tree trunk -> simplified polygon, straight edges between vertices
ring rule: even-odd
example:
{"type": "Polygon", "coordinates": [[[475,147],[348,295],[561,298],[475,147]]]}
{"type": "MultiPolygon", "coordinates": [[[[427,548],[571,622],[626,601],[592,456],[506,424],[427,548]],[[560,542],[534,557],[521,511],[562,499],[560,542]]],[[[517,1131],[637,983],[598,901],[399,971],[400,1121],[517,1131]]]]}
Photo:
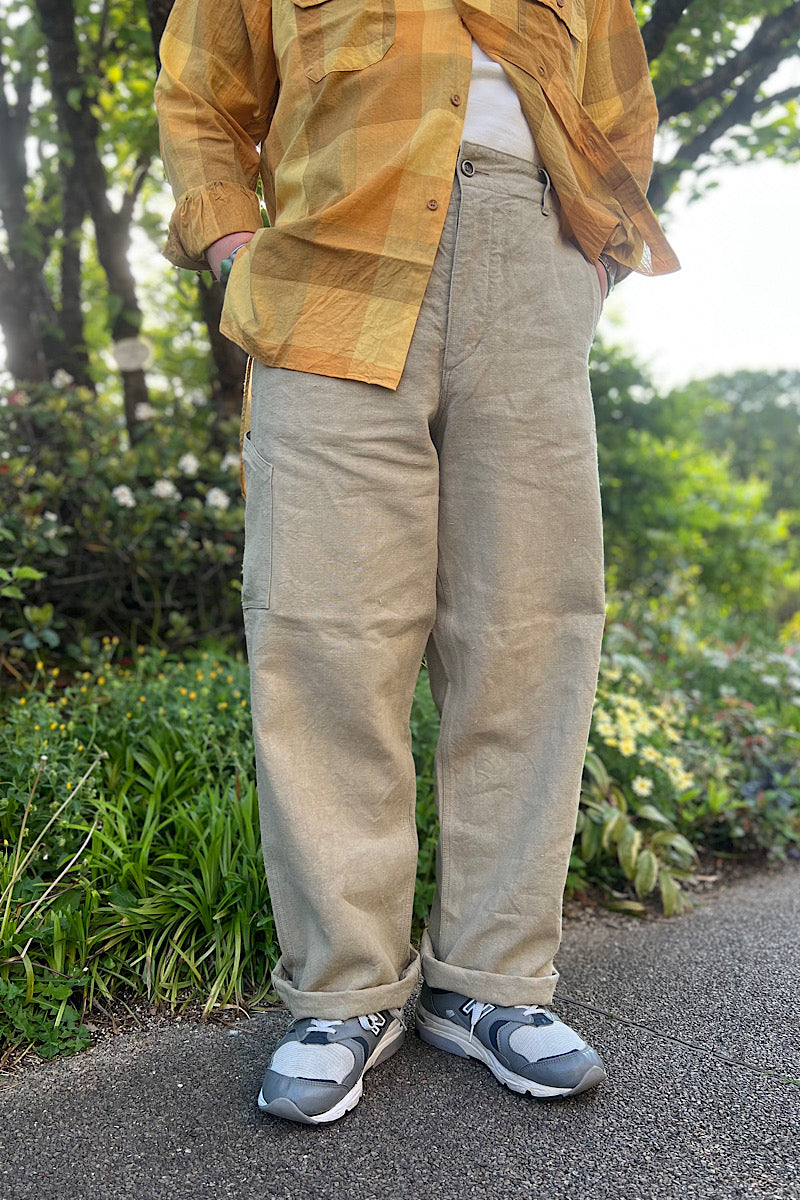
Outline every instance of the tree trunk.
{"type": "MultiPolygon", "coordinates": [[[[34,0],[47,47],[53,95],[60,127],[69,141],[76,163],[80,165],[78,177],[84,201],[94,225],[99,259],[107,278],[113,313],[111,331],[114,341],[139,337],[142,320],[134,280],[128,260],[134,197],[128,195],[120,211],[115,211],[109,202],[105,172],[97,147],[98,127],[91,110],[85,82],[80,69],[74,31],[75,19],[73,0],[34,0]]],[[[146,380],[141,371],[123,373],[126,423],[131,444],[137,439],[136,405],[148,400],[146,380]]]]}

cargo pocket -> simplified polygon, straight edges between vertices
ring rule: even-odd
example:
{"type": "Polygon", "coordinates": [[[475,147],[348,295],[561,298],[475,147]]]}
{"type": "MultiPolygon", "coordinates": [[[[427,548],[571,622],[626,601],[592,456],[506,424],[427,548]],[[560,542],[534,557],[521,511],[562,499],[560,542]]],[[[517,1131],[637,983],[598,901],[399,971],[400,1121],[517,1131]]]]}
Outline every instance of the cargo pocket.
{"type": "Polygon", "coordinates": [[[361,70],[378,62],[392,46],[395,36],[395,0],[294,0],[298,44],[304,70],[309,79],[316,83],[332,72],[361,70]]]}
{"type": "Polygon", "coordinates": [[[242,609],[269,609],[271,594],[273,506],[272,487],[273,467],[259,454],[252,442],[249,429],[242,440],[242,460],[246,480],[245,535],[243,563],[242,609]]]}

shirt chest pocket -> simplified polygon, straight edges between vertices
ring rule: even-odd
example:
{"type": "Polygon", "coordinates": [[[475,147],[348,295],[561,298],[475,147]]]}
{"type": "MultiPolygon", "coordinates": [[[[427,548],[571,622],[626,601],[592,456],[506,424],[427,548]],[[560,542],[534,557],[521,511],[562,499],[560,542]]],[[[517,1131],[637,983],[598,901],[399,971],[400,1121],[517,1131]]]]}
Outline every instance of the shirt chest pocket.
{"type": "Polygon", "coordinates": [[[535,65],[534,76],[544,85],[554,71],[558,72],[575,93],[579,94],[585,66],[587,34],[586,12],[583,0],[518,0],[519,33],[531,49],[531,56],[535,65]]]}
{"type": "Polygon", "coordinates": [[[342,71],[359,71],[378,62],[392,46],[395,36],[395,0],[291,0],[296,24],[297,46],[305,73],[310,80],[317,83],[330,73],[342,71]]]}

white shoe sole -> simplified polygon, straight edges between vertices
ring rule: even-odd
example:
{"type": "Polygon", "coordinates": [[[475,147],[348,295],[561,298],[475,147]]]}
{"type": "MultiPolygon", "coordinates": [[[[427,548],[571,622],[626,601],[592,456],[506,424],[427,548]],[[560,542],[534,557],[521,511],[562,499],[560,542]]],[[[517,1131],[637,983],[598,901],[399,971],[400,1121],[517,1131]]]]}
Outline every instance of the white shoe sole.
{"type": "Polygon", "coordinates": [[[417,1031],[421,1039],[427,1043],[453,1054],[478,1060],[487,1065],[497,1080],[515,1093],[526,1094],[542,1099],[553,1099],[576,1095],[604,1082],[608,1076],[602,1067],[591,1066],[579,1082],[571,1087],[555,1087],[539,1084],[515,1073],[506,1068],[480,1040],[474,1037],[470,1039],[469,1032],[445,1018],[441,1018],[418,1006],[415,1017],[417,1031]]]}
{"type": "Polygon", "coordinates": [[[339,1119],[356,1106],[361,1098],[363,1090],[363,1076],[366,1072],[392,1056],[402,1046],[405,1036],[405,1027],[400,1021],[394,1020],[394,1027],[389,1029],[366,1062],[363,1071],[349,1092],[329,1110],[319,1114],[310,1115],[303,1112],[287,1097],[279,1097],[268,1103],[260,1090],[258,1101],[259,1109],[272,1115],[300,1123],[314,1125],[333,1122],[339,1119]]]}

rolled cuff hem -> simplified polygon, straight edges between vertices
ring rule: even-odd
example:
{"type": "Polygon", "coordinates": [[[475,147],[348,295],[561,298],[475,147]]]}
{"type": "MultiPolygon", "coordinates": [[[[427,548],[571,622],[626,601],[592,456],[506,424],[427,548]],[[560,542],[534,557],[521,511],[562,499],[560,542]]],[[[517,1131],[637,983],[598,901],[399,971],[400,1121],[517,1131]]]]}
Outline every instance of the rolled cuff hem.
{"type": "Polygon", "coordinates": [[[489,1003],[504,1007],[523,1005],[534,1005],[547,1006],[551,1004],[559,975],[552,967],[548,973],[531,977],[518,977],[474,970],[451,965],[436,959],[429,934],[425,932],[422,937],[421,950],[422,974],[428,986],[441,989],[477,999],[484,1003],[489,1003]]]}
{"type": "Polygon", "coordinates": [[[420,976],[420,957],[412,948],[412,956],[400,979],[393,983],[369,988],[338,992],[330,991],[307,992],[294,988],[280,958],[272,973],[272,982],[280,998],[296,1019],[311,1018],[342,1020],[377,1012],[390,1008],[402,1008],[416,987],[420,976]]]}
{"type": "Polygon", "coordinates": [[[262,227],[259,200],[255,191],[234,183],[217,182],[189,190],[177,204],[171,218],[167,240],[163,250],[164,256],[176,266],[198,271],[209,269],[205,253],[206,249],[221,238],[231,233],[255,232],[262,227]]]}

